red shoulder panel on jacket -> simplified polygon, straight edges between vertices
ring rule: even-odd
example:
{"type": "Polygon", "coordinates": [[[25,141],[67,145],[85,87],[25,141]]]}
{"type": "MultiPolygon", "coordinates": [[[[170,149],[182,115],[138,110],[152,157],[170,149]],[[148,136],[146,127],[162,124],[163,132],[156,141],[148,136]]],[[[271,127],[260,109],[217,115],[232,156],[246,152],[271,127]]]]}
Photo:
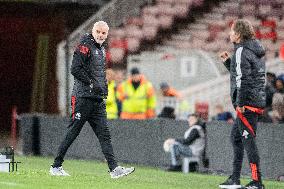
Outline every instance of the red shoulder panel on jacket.
{"type": "Polygon", "coordinates": [[[89,48],[85,46],[81,45],[79,45],[79,50],[82,54],[86,55],[89,51],[89,48]]]}

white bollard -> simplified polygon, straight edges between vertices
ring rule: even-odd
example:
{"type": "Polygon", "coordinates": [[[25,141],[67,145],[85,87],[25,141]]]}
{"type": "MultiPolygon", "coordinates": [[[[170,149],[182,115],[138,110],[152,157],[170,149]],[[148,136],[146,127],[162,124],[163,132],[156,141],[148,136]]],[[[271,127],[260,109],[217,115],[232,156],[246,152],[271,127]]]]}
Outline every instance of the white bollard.
{"type": "Polygon", "coordinates": [[[9,163],[11,160],[6,158],[6,155],[1,155],[0,153],[0,172],[9,172],[9,163]]]}

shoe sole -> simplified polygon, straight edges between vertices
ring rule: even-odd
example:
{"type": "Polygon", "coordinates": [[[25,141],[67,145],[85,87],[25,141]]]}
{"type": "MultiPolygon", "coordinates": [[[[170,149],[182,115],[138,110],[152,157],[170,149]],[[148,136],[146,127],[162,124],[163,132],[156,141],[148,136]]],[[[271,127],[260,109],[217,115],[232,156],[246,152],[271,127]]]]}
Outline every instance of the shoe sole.
{"type": "Polygon", "coordinates": [[[240,185],[219,185],[220,188],[225,189],[241,189],[244,188],[240,185]]]}
{"type": "Polygon", "coordinates": [[[113,179],[117,179],[122,177],[127,176],[135,171],[135,167],[133,170],[133,171],[120,175],[115,177],[110,177],[113,179]]]}
{"type": "Polygon", "coordinates": [[[51,171],[49,171],[50,175],[53,176],[70,176],[70,175],[56,174],[55,174],[51,171]]]}
{"type": "Polygon", "coordinates": [[[64,175],[60,174],[62,175],[50,173],[51,176],[59,176],[59,177],[63,176],[64,178],[64,176],[67,177],[71,175],[64,175]]]}

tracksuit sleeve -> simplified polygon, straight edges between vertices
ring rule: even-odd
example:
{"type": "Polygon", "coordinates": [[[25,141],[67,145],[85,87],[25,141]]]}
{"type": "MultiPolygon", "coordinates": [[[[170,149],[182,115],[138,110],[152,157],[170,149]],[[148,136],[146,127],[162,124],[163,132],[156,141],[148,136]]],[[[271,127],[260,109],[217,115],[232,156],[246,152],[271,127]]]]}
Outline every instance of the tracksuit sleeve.
{"type": "Polygon", "coordinates": [[[190,133],[188,137],[186,139],[180,138],[182,139],[176,139],[174,140],[184,145],[189,145],[195,141],[196,139],[200,137],[199,133],[197,129],[193,129],[190,133]]]}
{"type": "Polygon", "coordinates": [[[92,83],[91,79],[86,71],[83,66],[83,64],[87,64],[88,63],[88,59],[90,56],[90,48],[85,45],[80,44],[76,49],[74,53],[71,68],[71,73],[75,78],[88,85],[89,85],[92,83]]]}
{"type": "Polygon", "coordinates": [[[223,63],[224,65],[229,72],[230,70],[231,58],[229,58],[224,62],[223,63]]]}
{"type": "Polygon", "coordinates": [[[251,72],[251,68],[250,63],[248,60],[248,56],[247,56],[245,51],[243,51],[243,47],[239,47],[236,52],[236,70],[237,74],[236,78],[237,92],[236,105],[240,107],[244,106],[246,101],[246,95],[248,95],[246,91],[248,88],[248,82],[247,84],[248,77],[250,77],[251,72]]]}

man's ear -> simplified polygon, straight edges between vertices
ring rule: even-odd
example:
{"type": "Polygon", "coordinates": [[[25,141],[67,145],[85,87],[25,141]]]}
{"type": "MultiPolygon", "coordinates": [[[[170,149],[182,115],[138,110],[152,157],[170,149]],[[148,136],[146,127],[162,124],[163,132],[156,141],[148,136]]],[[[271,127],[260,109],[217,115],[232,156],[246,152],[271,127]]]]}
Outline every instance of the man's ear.
{"type": "Polygon", "coordinates": [[[241,36],[238,32],[237,34],[236,32],[238,40],[241,40],[241,36]]]}

